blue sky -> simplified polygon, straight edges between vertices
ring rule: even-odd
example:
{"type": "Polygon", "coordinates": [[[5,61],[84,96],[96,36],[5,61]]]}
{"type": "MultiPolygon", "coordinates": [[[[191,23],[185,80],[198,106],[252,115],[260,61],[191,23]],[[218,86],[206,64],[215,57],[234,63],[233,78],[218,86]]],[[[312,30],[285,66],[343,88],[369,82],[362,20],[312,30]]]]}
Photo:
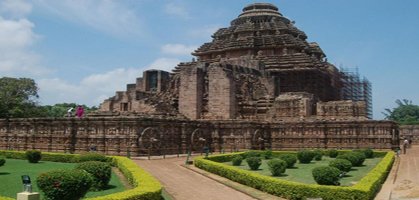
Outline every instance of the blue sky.
{"type": "MultiPolygon", "coordinates": [[[[211,40],[211,34],[219,28],[229,26],[230,21],[238,16],[245,5],[257,1],[243,0],[172,0],[126,0],[122,1],[100,0],[0,0],[0,76],[25,77],[34,78],[38,84],[41,104],[51,104],[63,102],[73,102],[90,105],[97,105],[104,99],[114,95],[115,90],[124,90],[126,84],[134,82],[136,77],[141,76],[143,70],[152,68],[171,69],[179,62],[192,60],[190,52],[203,43],[211,40]]],[[[308,41],[318,43],[326,54],[329,61],[339,67],[358,67],[360,73],[372,82],[373,96],[374,118],[381,119],[384,108],[394,108],[396,99],[411,99],[415,104],[419,104],[419,23],[419,1],[413,0],[398,1],[394,0],[282,0],[280,1],[268,1],[279,7],[281,13],[295,22],[297,27],[308,35],[308,41]]]]}

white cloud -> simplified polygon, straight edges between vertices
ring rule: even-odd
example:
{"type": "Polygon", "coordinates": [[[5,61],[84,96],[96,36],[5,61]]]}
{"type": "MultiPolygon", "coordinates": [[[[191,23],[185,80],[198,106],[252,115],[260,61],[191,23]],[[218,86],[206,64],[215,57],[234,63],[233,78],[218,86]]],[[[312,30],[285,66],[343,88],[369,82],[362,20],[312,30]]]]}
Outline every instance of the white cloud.
{"type": "Polygon", "coordinates": [[[181,62],[179,59],[175,58],[159,58],[146,67],[146,70],[151,69],[157,69],[167,71],[169,72],[174,69],[175,66],[181,62]]]}
{"type": "Polygon", "coordinates": [[[126,90],[126,84],[131,83],[135,83],[136,78],[142,75],[141,69],[127,68],[118,68],[104,73],[91,75],[84,78],[78,83],[69,83],[64,80],[56,78],[48,79],[44,79],[36,80],[40,89],[39,92],[42,104],[52,104],[66,102],[73,102],[90,105],[97,105],[107,98],[113,96],[116,91],[122,91],[126,90]]]}
{"type": "Polygon", "coordinates": [[[167,44],[163,46],[162,46],[161,50],[163,54],[178,55],[191,55],[191,51],[192,52],[197,49],[197,46],[192,46],[194,45],[189,46],[181,44],[167,44]]]}
{"type": "Polygon", "coordinates": [[[70,83],[64,80],[56,78],[46,79],[47,78],[36,80],[40,89],[39,92],[41,104],[52,104],[66,102],[72,102],[90,105],[99,105],[104,100],[112,96],[114,96],[116,91],[126,91],[126,84],[135,83],[137,77],[141,77],[143,70],[156,69],[170,71],[179,63],[179,59],[167,58],[161,58],[157,59],[149,65],[143,68],[118,68],[107,72],[90,75],[84,78],[78,83],[70,83]]]}
{"type": "Polygon", "coordinates": [[[37,76],[49,73],[50,70],[40,65],[41,56],[31,51],[32,45],[40,38],[33,30],[35,26],[32,22],[25,18],[23,16],[30,13],[31,5],[21,1],[2,1],[0,4],[0,72],[1,76],[37,76]],[[7,9],[7,12],[3,11],[7,9]],[[18,17],[22,17],[24,18],[16,18],[18,17]]]}
{"type": "Polygon", "coordinates": [[[167,4],[166,4],[164,8],[165,13],[167,13],[167,14],[179,17],[186,19],[188,19],[190,18],[190,14],[187,11],[182,5],[176,4],[172,2],[167,4]]]}
{"type": "Polygon", "coordinates": [[[143,27],[142,22],[133,9],[129,8],[121,2],[123,1],[101,0],[36,0],[37,5],[66,20],[82,25],[93,28],[93,29],[115,36],[120,37],[139,36],[144,35],[145,31],[143,27]]]}
{"type": "Polygon", "coordinates": [[[203,27],[194,29],[189,31],[188,32],[187,34],[192,37],[199,38],[211,38],[211,34],[212,36],[218,29],[222,27],[222,25],[208,25],[203,27]]]}
{"type": "Polygon", "coordinates": [[[0,14],[4,15],[11,18],[21,18],[25,16],[30,13],[32,9],[32,5],[22,0],[3,0],[1,1],[0,2],[0,14]]]}

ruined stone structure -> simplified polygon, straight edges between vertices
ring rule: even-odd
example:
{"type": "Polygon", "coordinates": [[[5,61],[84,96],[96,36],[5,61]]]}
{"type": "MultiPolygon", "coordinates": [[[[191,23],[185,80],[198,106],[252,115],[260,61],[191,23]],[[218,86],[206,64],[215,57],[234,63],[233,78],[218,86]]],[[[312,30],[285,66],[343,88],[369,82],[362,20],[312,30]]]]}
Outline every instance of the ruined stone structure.
{"type": "Polygon", "coordinates": [[[121,155],[142,156],[150,154],[157,155],[185,153],[189,151],[196,152],[202,152],[203,147],[207,146],[213,151],[230,151],[248,149],[271,149],[328,148],[360,148],[371,147],[381,149],[388,149],[397,146],[399,137],[396,124],[386,121],[303,121],[268,123],[244,121],[197,121],[173,119],[164,119],[137,117],[113,117],[93,118],[81,119],[56,118],[48,119],[22,119],[0,120],[0,149],[17,150],[37,149],[47,152],[74,152],[78,153],[88,151],[93,147],[99,152],[114,155],[121,155]]]}
{"type": "Polygon", "coordinates": [[[347,100],[342,98],[342,79],[340,71],[325,59],[325,55],[317,43],[308,43],[305,33],[296,28],[293,22],[283,16],[273,4],[257,3],[246,6],[238,17],[232,21],[230,27],[220,29],[214,33],[212,42],[206,43],[192,53],[196,57],[196,61],[180,63],[171,73],[159,70],[149,70],[144,72],[142,77],[137,79],[135,84],[128,84],[126,91],[120,91],[102,103],[98,112],[85,119],[20,119],[0,121],[0,149],[39,149],[47,151],[59,151],[72,152],[87,151],[92,146],[107,154],[131,155],[184,153],[189,150],[201,151],[203,146],[209,146],[211,150],[253,149],[342,148],[393,148],[399,145],[399,134],[397,125],[390,121],[374,121],[367,118],[367,105],[362,101],[347,100]]]}
{"type": "Polygon", "coordinates": [[[100,108],[102,112],[114,112],[118,114],[131,114],[135,113],[152,114],[168,114],[176,116],[182,116],[188,119],[226,120],[231,119],[244,119],[270,121],[277,121],[283,118],[292,118],[341,117],[362,119],[367,117],[367,106],[363,103],[354,101],[350,102],[340,93],[348,91],[342,89],[343,83],[348,83],[347,76],[343,76],[336,67],[326,61],[325,55],[317,43],[310,43],[306,41],[307,37],[305,33],[296,28],[293,23],[282,15],[273,4],[257,3],[245,7],[239,17],[233,20],[230,27],[220,29],[214,33],[212,42],[205,43],[191,54],[197,57],[197,61],[179,64],[171,73],[153,70],[145,71],[142,78],[138,78],[136,84],[128,84],[126,92],[117,92],[115,96],[105,101],[100,108]]]}

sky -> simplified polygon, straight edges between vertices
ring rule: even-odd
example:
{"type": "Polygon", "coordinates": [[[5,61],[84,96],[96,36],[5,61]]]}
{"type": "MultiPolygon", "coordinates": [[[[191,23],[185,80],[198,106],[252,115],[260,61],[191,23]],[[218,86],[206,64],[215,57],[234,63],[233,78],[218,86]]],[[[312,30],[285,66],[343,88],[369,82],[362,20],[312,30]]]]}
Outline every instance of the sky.
{"type": "MultiPolygon", "coordinates": [[[[238,16],[245,5],[258,1],[248,0],[73,0],[0,0],[0,76],[33,78],[38,84],[40,97],[39,102],[43,105],[67,102],[97,106],[105,99],[114,95],[116,90],[125,90],[126,84],[135,82],[136,77],[140,77],[143,71],[149,69],[161,69],[170,71],[180,61],[191,61],[192,57],[190,53],[205,42],[211,41],[211,36],[218,28],[229,27],[230,21],[238,16]]],[[[309,42],[317,42],[326,54],[329,62],[338,67],[358,68],[360,74],[366,77],[372,82],[374,119],[382,119],[384,108],[395,108],[395,99],[408,99],[419,105],[419,11],[419,1],[415,0],[348,0],[264,0],[276,5],[282,14],[295,22],[295,26],[307,34],[309,42]]]]}

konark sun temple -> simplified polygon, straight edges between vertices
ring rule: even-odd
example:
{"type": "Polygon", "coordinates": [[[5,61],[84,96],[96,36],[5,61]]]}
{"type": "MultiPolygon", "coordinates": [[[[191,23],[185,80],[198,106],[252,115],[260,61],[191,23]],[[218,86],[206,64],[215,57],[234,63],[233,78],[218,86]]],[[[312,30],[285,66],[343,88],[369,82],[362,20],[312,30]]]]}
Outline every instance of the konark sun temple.
{"type": "Polygon", "coordinates": [[[126,91],[119,91],[100,105],[99,111],[85,118],[25,119],[0,120],[0,149],[11,149],[15,150],[34,149],[45,151],[70,152],[83,152],[93,148],[106,154],[139,156],[148,154],[159,155],[183,153],[190,151],[201,152],[203,147],[207,147],[212,151],[251,149],[272,149],[277,150],[307,148],[370,148],[387,149],[399,146],[399,133],[397,124],[391,121],[379,121],[371,119],[371,94],[370,83],[365,79],[360,79],[359,75],[337,68],[326,60],[326,55],[317,43],[307,41],[307,35],[294,26],[294,22],[282,15],[275,5],[263,3],[255,3],[245,7],[242,13],[225,28],[221,28],[212,35],[212,41],[202,45],[191,54],[196,58],[191,62],[181,62],[170,72],[159,70],[148,70],[126,87],[126,91]]]}

